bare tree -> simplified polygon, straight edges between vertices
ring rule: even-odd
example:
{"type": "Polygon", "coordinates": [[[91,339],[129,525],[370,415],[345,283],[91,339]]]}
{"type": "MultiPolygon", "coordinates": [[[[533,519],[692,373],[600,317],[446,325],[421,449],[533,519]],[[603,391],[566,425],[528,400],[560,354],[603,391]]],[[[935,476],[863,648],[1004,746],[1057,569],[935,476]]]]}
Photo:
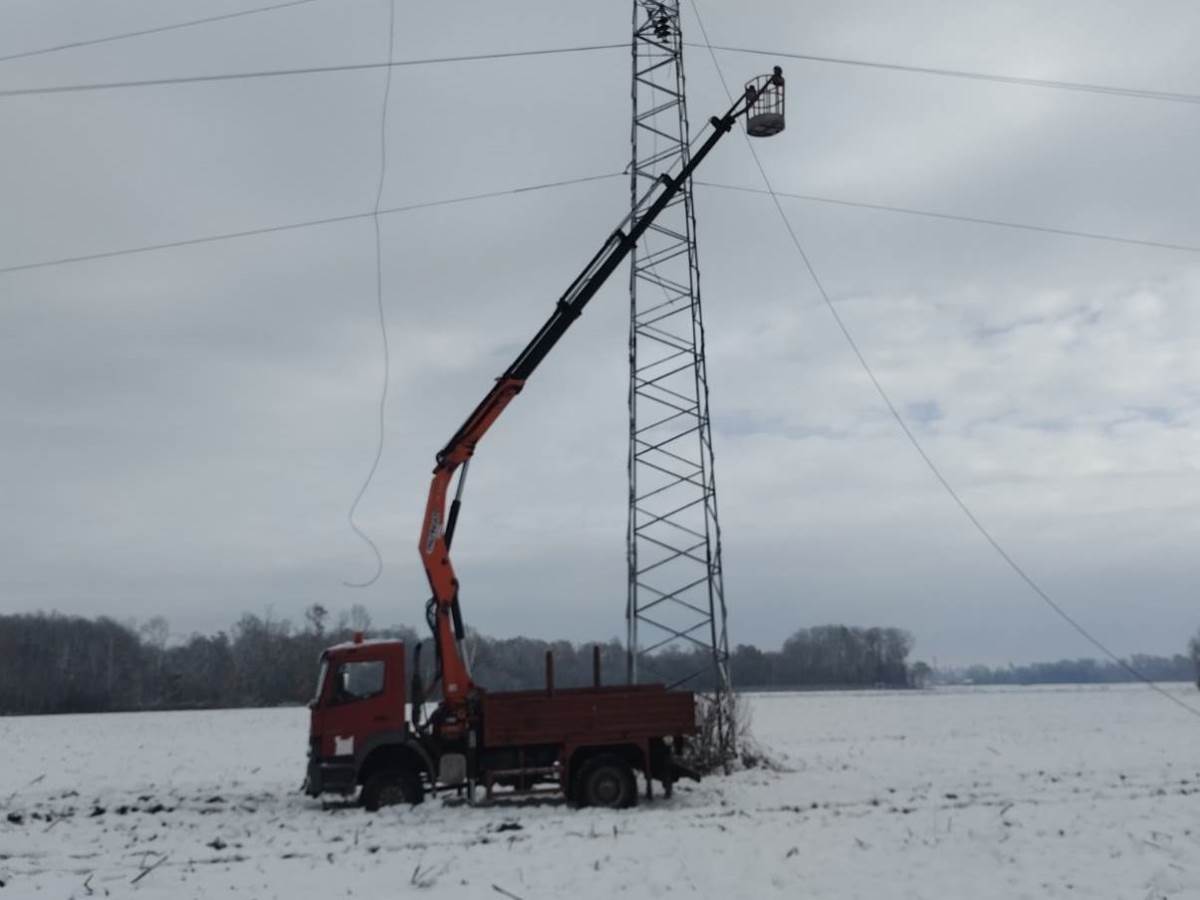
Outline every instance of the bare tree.
{"type": "Polygon", "coordinates": [[[160,615],[151,618],[144,622],[138,630],[145,643],[161,652],[166,646],[170,631],[169,624],[166,618],[160,615]]]}
{"type": "Polygon", "coordinates": [[[328,609],[319,603],[314,603],[304,611],[305,618],[308,623],[310,632],[317,637],[322,637],[325,632],[325,622],[328,616],[328,609]]]}

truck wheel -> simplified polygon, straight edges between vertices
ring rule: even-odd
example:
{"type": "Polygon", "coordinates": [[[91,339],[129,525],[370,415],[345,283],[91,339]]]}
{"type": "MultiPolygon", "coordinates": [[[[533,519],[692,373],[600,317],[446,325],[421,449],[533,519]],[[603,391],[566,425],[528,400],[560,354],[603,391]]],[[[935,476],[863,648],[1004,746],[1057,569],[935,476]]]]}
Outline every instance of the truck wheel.
{"type": "Polygon", "coordinates": [[[636,804],[636,784],[631,768],[626,761],[615,755],[603,755],[592,758],[584,764],[578,776],[576,796],[580,805],[607,808],[623,808],[636,804]]]}
{"type": "Polygon", "coordinates": [[[361,797],[364,808],[369,811],[375,811],[384,806],[404,804],[416,805],[422,802],[424,797],[424,790],[419,777],[415,772],[397,769],[383,769],[369,776],[363,786],[361,797]]]}

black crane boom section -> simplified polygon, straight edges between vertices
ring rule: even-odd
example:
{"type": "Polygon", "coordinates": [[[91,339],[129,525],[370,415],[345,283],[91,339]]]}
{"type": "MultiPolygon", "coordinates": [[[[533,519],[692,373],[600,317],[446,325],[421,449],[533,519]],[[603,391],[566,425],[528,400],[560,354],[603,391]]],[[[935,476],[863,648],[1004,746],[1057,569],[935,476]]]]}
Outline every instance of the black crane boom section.
{"type": "Polygon", "coordinates": [[[506,402],[535,370],[615,270],[635,247],[638,240],[688,181],[695,170],[722,137],[731,130],[738,117],[753,104],[759,93],[755,87],[749,86],[722,117],[710,119],[713,131],[675,177],[665,173],[659,177],[663,189],[645,211],[634,220],[627,233],[620,228],[613,232],[556,303],[554,310],[538,332],[499,378],[494,386],[437,456],[439,466],[444,464],[478,433],[480,424],[492,416],[497,402],[506,402]]]}

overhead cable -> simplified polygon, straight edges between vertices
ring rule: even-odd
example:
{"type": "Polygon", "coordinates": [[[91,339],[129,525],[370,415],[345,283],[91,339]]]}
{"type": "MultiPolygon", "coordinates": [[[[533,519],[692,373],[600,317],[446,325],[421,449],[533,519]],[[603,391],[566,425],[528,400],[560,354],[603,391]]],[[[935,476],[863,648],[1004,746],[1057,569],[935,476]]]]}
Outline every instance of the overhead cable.
{"type": "MultiPolygon", "coordinates": [[[[1045,233],[1124,244],[1187,252],[1200,252],[1200,246],[1162,242],[999,220],[942,213],[914,208],[898,207],[803,194],[776,191],[778,196],[857,208],[861,208],[1045,233]]],[[[0,267],[0,275],[4,274],[214,242],[339,223],[374,216],[373,210],[339,216],[321,218],[167,242],[0,267]]],[[[422,202],[381,209],[379,215],[397,214],[428,208],[462,203],[619,177],[624,174],[614,172],[605,174],[525,186],[516,188],[422,202]]],[[[713,188],[768,195],[767,190],[698,180],[694,184],[713,188]]]]}
{"type": "MultiPolygon", "coordinates": [[[[203,244],[345,222],[373,217],[374,210],[337,216],[327,217],[159,243],[138,246],[89,254],[65,257],[0,267],[0,275],[11,273],[144,253],[167,249],[203,244]]],[[[529,185],[515,188],[442,199],[418,202],[379,210],[379,215],[388,215],[499,197],[621,177],[621,173],[610,173],[529,185]]]]}
{"type": "MultiPolygon", "coordinates": [[[[828,293],[793,227],[754,147],[752,140],[747,134],[747,143],[766,190],[770,195],[793,245],[837,326],[875,390],[906,438],[935,478],[971,524],[1012,571],[1062,620],[1089,643],[1123,670],[1190,714],[1200,718],[1200,710],[1167,691],[1125,660],[1118,656],[1053,599],[988,530],[941,471],[907,423],[874,371],[828,293]]],[[[713,48],[709,46],[710,55],[726,93],[732,103],[732,95],[713,48]]],[[[707,47],[708,38],[695,0],[690,0],[707,47]]]]}
{"type": "Polygon", "coordinates": [[[990,82],[1039,88],[1092,93],[1160,101],[1195,104],[1200,103],[1200,94],[1131,88],[1110,85],[1003,75],[975,71],[910,65],[857,59],[719,45],[709,45],[685,42],[689,47],[708,47],[712,52],[717,50],[780,58],[788,58],[820,63],[990,82]]]}
{"type": "MultiPolygon", "coordinates": [[[[349,64],[149,79],[20,88],[0,91],[0,98],[172,85],[359,71],[390,67],[403,67],[503,59],[627,48],[627,41],[605,44],[400,60],[389,62],[349,64]]],[[[991,82],[995,83],[1181,103],[1200,104],[1200,94],[1131,88],[1119,86],[1005,75],[966,70],[910,65],[869,60],[720,45],[712,45],[712,50],[796,59],[820,63],[991,82]]],[[[0,57],[0,62],[73,47],[147,34],[312,2],[317,0],[298,0],[294,2],[153,29],[0,57]]],[[[705,47],[693,42],[684,42],[686,46],[705,47]]]]}
{"type": "MultiPolygon", "coordinates": [[[[774,194],[778,196],[840,206],[880,211],[1028,231],[1132,245],[1187,252],[1200,253],[1200,246],[1194,245],[1173,243],[1024,223],[873,203],[838,199],[829,197],[780,191],[776,190],[774,194]]],[[[719,189],[766,195],[772,193],[765,189],[695,180],[695,184],[719,189]]]]}
{"type": "Polygon", "coordinates": [[[290,0],[286,2],[160,26],[96,38],[70,42],[52,46],[0,56],[0,63],[68,50],[167,32],[187,28],[310,4],[319,0],[290,0]]]}
{"type": "MultiPolygon", "coordinates": [[[[351,529],[371,550],[375,561],[375,571],[368,579],[358,582],[343,580],[344,587],[365,588],[377,582],[384,570],[383,557],[375,541],[360,527],[355,518],[358,507],[370,486],[381,462],[385,441],[385,418],[391,365],[385,308],[383,300],[383,273],[380,216],[388,163],[387,124],[393,69],[388,67],[381,104],[379,130],[379,170],[376,193],[372,215],[374,237],[376,304],[382,351],[382,376],[378,407],[377,440],[373,459],[364,479],[347,512],[347,521],[351,529]]],[[[394,51],[395,23],[395,0],[389,0],[388,59],[392,59],[394,51]]]]}
{"type": "Polygon", "coordinates": [[[393,68],[576,53],[613,49],[628,49],[627,42],[553,48],[412,59],[386,62],[364,63],[200,75],[66,85],[46,86],[0,90],[0,98],[124,89],[187,84],[210,83],[237,80],[287,77],[305,75],[368,71],[393,68]]]}

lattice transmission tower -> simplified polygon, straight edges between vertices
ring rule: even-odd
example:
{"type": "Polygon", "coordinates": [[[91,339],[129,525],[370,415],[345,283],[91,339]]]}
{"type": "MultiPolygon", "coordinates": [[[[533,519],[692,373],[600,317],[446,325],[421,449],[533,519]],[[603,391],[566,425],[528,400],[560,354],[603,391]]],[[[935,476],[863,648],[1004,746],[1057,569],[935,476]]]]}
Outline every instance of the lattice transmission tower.
{"type": "MultiPolygon", "coordinates": [[[[722,752],[731,753],[733,736],[728,728],[729,656],[712,443],[692,187],[689,182],[648,231],[632,255],[630,282],[631,322],[629,337],[630,387],[627,643],[629,681],[655,680],[655,653],[672,650],[697,651],[698,667],[685,681],[713,693],[722,752]]],[[[663,173],[677,172],[689,159],[689,136],[679,0],[633,0],[631,204],[636,215],[650,186],[663,173]]]]}

